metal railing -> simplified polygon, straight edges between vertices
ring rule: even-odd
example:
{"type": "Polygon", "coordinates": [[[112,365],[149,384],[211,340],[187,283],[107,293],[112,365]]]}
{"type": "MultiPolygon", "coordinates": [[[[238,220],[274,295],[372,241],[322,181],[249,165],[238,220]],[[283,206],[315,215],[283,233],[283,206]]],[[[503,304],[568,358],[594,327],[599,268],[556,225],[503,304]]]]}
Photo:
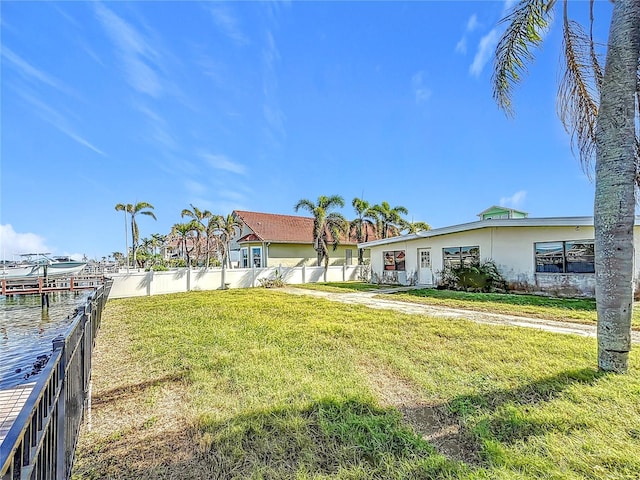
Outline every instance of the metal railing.
{"type": "Polygon", "coordinates": [[[73,321],[65,335],[53,340],[53,352],[26,402],[0,447],[0,473],[2,480],[34,479],[43,480],[61,480],[70,478],[78,435],[86,404],[90,399],[91,360],[95,337],[100,325],[102,312],[111,288],[111,280],[107,281],[90,296],[85,304],[76,310],[73,321]]]}

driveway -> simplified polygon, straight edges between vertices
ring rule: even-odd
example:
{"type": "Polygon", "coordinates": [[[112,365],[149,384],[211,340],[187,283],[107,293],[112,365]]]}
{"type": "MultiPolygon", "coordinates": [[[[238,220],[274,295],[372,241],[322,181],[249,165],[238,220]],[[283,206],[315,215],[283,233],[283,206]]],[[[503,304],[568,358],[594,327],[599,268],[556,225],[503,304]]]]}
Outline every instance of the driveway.
{"type": "MultiPolygon", "coordinates": [[[[382,293],[390,293],[407,289],[376,290],[375,292],[355,292],[351,291],[347,293],[321,291],[290,287],[285,287],[284,291],[291,294],[312,296],[343,303],[364,305],[371,308],[392,310],[404,313],[426,315],[436,317],[461,318],[483,324],[500,325],[506,325],[529,328],[534,328],[551,332],[565,334],[572,334],[596,338],[596,327],[591,325],[510,315],[440,307],[378,298],[373,297],[382,293]]],[[[632,330],[632,343],[640,343],[640,332],[632,330]]]]}

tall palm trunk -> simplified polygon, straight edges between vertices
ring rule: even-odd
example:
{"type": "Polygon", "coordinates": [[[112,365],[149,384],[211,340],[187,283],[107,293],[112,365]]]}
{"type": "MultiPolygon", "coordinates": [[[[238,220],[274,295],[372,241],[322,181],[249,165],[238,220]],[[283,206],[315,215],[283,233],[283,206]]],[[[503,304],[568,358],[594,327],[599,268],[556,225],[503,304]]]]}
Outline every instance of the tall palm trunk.
{"type": "Polygon", "coordinates": [[[596,187],[594,209],[595,238],[596,290],[598,321],[598,365],[601,370],[619,372],[627,371],[629,351],[631,347],[630,330],[633,296],[633,230],[635,215],[635,182],[630,181],[636,174],[635,113],[635,96],[637,89],[637,74],[640,55],[640,2],[636,0],[616,0],[614,5],[597,125],[596,142],[596,187]]]}
{"type": "Polygon", "coordinates": [[[132,235],[132,250],[133,264],[133,268],[138,268],[137,261],[137,239],[135,233],[135,227],[134,218],[132,214],[132,223],[131,227],[132,235]]]}

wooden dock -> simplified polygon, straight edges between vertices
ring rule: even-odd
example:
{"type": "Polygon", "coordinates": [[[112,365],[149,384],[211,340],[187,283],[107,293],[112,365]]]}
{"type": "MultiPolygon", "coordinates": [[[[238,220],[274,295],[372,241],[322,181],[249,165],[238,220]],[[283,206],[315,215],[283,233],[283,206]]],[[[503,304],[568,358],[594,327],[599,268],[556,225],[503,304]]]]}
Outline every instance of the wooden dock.
{"type": "Polygon", "coordinates": [[[35,385],[35,382],[31,382],[0,391],[0,444],[1,446],[15,420],[18,416],[30,395],[35,385]]]}
{"type": "Polygon", "coordinates": [[[84,275],[75,277],[47,279],[43,277],[35,278],[31,280],[10,280],[4,279],[0,280],[0,294],[8,296],[22,294],[40,294],[54,292],[74,291],[90,289],[94,289],[104,284],[105,277],[102,275],[84,275]]]}

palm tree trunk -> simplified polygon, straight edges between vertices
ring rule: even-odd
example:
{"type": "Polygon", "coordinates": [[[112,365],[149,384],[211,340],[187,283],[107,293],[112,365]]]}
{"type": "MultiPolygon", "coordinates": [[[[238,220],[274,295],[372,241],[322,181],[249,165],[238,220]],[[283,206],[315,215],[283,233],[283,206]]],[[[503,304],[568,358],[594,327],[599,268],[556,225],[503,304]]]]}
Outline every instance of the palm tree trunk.
{"type": "Polygon", "coordinates": [[[635,177],[636,173],[635,128],[635,99],[638,65],[640,54],[640,2],[636,0],[616,0],[613,11],[597,127],[596,138],[596,187],[594,209],[595,236],[596,292],[598,319],[598,366],[602,371],[625,372],[628,367],[628,357],[631,346],[630,335],[633,295],[633,245],[635,213],[635,177]]]}
{"type": "Polygon", "coordinates": [[[132,264],[133,268],[137,268],[136,257],[136,242],[134,226],[135,226],[134,220],[134,216],[135,215],[131,214],[131,218],[132,226],[131,224],[132,236],[132,254],[133,260],[132,264]]]}
{"type": "Polygon", "coordinates": [[[125,218],[125,246],[126,248],[125,252],[126,266],[127,272],[129,272],[129,256],[127,234],[128,225],[127,224],[127,213],[126,209],[127,208],[123,209],[125,218]]]}

